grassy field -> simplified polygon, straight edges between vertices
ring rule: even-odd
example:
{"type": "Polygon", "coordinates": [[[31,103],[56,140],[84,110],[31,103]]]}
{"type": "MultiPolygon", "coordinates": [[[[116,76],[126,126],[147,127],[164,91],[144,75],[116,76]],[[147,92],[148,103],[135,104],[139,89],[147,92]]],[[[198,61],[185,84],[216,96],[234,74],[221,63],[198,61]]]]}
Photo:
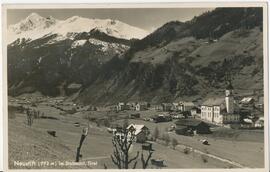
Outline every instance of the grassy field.
{"type": "MultiPolygon", "coordinates": [[[[105,163],[108,168],[117,168],[111,161],[110,156],[113,150],[111,141],[112,135],[108,133],[106,127],[102,126],[98,127],[96,123],[90,122],[90,130],[81,150],[82,157],[81,161],[93,163],[90,165],[66,165],[62,166],[58,164],[53,166],[47,166],[21,167],[14,165],[14,161],[28,161],[35,160],[39,162],[45,161],[52,162],[74,162],[77,148],[81,134],[82,127],[87,125],[86,114],[99,118],[103,118],[109,115],[120,117],[115,122],[120,124],[124,122],[121,118],[132,112],[110,113],[106,111],[88,112],[83,109],[73,114],[67,114],[62,111],[50,106],[49,100],[39,104],[34,108],[44,113],[45,116],[55,117],[52,119],[38,119],[34,120],[34,124],[30,127],[26,124],[26,114],[15,111],[9,114],[9,149],[9,164],[10,168],[92,168],[103,169],[105,163]],[[56,137],[51,136],[46,131],[51,130],[56,131],[56,137]],[[80,128],[74,125],[75,122],[80,123],[80,128]]],[[[190,137],[177,135],[173,132],[169,132],[170,138],[176,138],[180,144],[175,150],[161,142],[153,143],[154,153],[152,158],[165,160],[165,168],[232,168],[236,167],[231,164],[220,161],[214,158],[204,157],[202,155],[192,151],[188,154],[183,151],[182,147],[186,145],[200,151],[211,154],[233,161],[237,162],[248,167],[263,167],[263,140],[259,139],[252,139],[252,137],[257,137],[258,133],[249,133],[251,140],[240,141],[229,139],[216,138],[208,136],[200,136],[190,137]],[[198,140],[207,137],[210,143],[209,146],[202,145],[198,140]]],[[[154,128],[158,126],[161,134],[167,132],[167,128],[174,123],[172,122],[159,123],[157,124],[152,122],[140,120],[130,119],[128,123],[144,124],[153,132],[154,128]]],[[[160,112],[148,111],[141,112],[143,118],[147,117],[160,112]]],[[[131,155],[138,151],[142,152],[140,144],[134,144],[131,155]]],[[[9,104],[16,107],[17,103],[13,102],[9,104]]],[[[141,168],[140,158],[138,164],[137,168],[141,168]]],[[[147,168],[157,168],[151,165],[147,168]]]]}
{"type": "MultiPolygon", "coordinates": [[[[167,132],[169,127],[175,123],[173,122],[154,123],[147,121],[134,119],[130,119],[129,122],[136,124],[144,124],[153,132],[156,127],[159,129],[161,135],[165,133],[169,133],[170,137],[177,139],[180,144],[193,147],[203,152],[209,153],[232,161],[237,162],[245,166],[253,168],[258,167],[264,167],[264,134],[262,130],[236,130],[228,129],[220,127],[216,127],[215,131],[211,134],[193,136],[193,137],[188,136],[178,135],[173,132],[167,132]],[[198,140],[207,139],[210,143],[210,145],[204,145],[198,140]]],[[[119,120],[119,124],[123,122],[123,120],[119,120]]],[[[148,116],[147,112],[145,116],[148,116]]]]}

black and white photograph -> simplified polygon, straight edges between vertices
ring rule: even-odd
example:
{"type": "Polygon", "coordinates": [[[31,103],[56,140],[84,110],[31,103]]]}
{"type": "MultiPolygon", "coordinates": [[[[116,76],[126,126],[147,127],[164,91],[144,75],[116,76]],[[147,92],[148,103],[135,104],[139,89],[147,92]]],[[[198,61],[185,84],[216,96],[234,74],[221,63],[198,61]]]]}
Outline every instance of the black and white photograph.
{"type": "Polygon", "coordinates": [[[179,3],[174,6],[159,5],[147,6],[126,5],[100,6],[96,7],[89,5],[78,7],[54,5],[52,9],[41,5],[29,6],[4,6],[4,34],[7,88],[6,107],[6,129],[7,143],[5,159],[8,170],[27,169],[37,170],[46,169],[150,169],[154,170],[167,169],[229,169],[233,170],[252,169],[266,171],[268,167],[268,148],[266,144],[268,124],[268,87],[267,82],[268,70],[265,39],[267,35],[266,24],[267,20],[265,4],[224,6],[224,5],[183,6],[179,3]]]}

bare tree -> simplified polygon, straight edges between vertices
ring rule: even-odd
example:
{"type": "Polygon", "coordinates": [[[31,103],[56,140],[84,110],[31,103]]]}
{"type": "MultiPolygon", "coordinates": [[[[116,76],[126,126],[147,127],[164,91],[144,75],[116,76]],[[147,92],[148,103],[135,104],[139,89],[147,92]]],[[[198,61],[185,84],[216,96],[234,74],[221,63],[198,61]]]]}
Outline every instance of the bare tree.
{"type": "Polygon", "coordinates": [[[149,149],[148,156],[145,160],[144,157],[144,155],[142,151],[141,156],[142,168],[145,169],[149,166],[148,165],[149,161],[152,156],[153,152],[154,151],[150,150],[149,149]]]}
{"type": "Polygon", "coordinates": [[[33,116],[34,118],[33,111],[29,109],[26,110],[27,118],[27,124],[30,126],[32,126],[33,122],[33,116]]]}
{"type": "MultiPolygon", "coordinates": [[[[137,165],[137,160],[139,156],[139,151],[137,151],[135,156],[131,157],[130,154],[130,149],[135,140],[135,136],[133,131],[129,131],[128,129],[124,128],[123,127],[122,131],[118,132],[114,135],[112,140],[114,151],[113,150],[113,155],[111,155],[112,162],[119,168],[117,169],[128,169],[130,168],[135,169],[137,165]]],[[[152,149],[148,149],[148,154],[145,158],[145,156],[142,150],[141,157],[142,168],[145,169],[148,167],[149,161],[152,156],[153,152],[153,150],[152,149]]],[[[107,169],[106,163],[105,165],[104,163],[104,168],[107,169]]]]}
{"type": "Polygon", "coordinates": [[[122,131],[115,134],[112,140],[113,146],[114,148],[113,155],[111,155],[112,162],[119,168],[117,169],[129,169],[129,165],[132,163],[133,163],[133,167],[131,168],[135,169],[137,164],[137,161],[136,161],[139,155],[139,151],[137,151],[137,154],[132,158],[130,158],[129,153],[129,151],[135,138],[133,134],[128,135],[128,131],[125,127],[122,131]]]}

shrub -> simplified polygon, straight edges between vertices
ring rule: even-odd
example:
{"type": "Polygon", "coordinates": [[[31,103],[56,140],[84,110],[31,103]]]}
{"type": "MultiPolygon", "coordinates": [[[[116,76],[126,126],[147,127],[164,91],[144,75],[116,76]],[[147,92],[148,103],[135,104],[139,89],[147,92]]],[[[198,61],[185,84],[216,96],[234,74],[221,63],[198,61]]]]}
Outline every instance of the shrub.
{"type": "Polygon", "coordinates": [[[95,117],[91,117],[91,114],[85,114],[84,113],[83,118],[88,120],[89,121],[94,122],[98,119],[95,117]]]}
{"type": "Polygon", "coordinates": [[[178,145],[178,141],[174,138],[173,137],[172,142],[173,149],[176,149],[174,148],[178,145]]]}
{"type": "Polygon", "coordinates": [[[110,122],[108,118],[104,119],[103,123],[105,127],[109,127],[110,126],[110,122]]]}
{"type": "Polygon", "coordinates": [[[100,119],[95,121],[98,128],[99,127],[100,127],[102,122],[100,119]]]}
{"type": "Polygon", "coordinates": [[[125,129],[129,126],[129,122],[128,119],[124,119],[123,124],[123,128],[125,129]]]}
{"type": "Polygon", "coordinates": [[[208,161],[208,160],[207,156],[203,155],[201,155],[201,158],[204,163],[207,163],[208,161]]]}
{"type": "Polygon", "coordinates": [[[76,113],[77,111],[75,107],[70,110],[66,110],[67,113],[72,114],[76,113]]]}
{"type": "Polygon", "coordinates": [[[170,139],[169,134],[163,134],[162,139],[163,140],[165,141],[165,145],[168,146],[170,142],[170,139]]]}
{"type": "Polygon", "coordinates": [[[184,154],[189,154],[190,152],[190,148],[185,147],[187,148],[184,149],[184,154]]]}

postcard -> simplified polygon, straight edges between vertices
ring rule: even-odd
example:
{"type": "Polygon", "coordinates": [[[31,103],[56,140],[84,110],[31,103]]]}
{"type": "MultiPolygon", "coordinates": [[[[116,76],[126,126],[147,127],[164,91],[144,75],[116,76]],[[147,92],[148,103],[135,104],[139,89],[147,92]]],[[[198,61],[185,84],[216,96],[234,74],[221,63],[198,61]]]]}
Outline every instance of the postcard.
{"type": "Polygon", "coordinates": [[[4,94],[5,164],[6,171],[21,170],[98,170],[111,170],[132,169],[178,171],[210,171],[269,171],[268,146],[268,98],[267,9],[266,2],[186,3],[173,3],[117,4],[23,4],[3,5],[3,50],[4,88],[4,94]]]}

